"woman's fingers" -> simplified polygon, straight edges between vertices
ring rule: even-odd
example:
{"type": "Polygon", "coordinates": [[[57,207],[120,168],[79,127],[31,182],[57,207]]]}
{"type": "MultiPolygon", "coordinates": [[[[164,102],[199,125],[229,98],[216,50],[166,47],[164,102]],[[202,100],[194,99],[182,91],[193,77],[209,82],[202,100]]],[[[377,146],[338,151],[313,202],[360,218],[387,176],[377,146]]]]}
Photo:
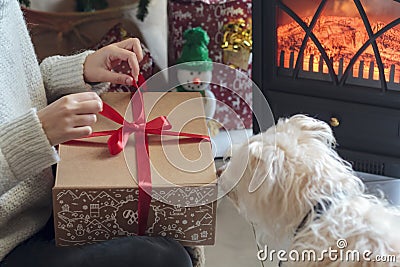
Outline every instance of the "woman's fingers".
{"type": "Polygon", "coordinates": [[[130,38],[114,44],[116,46],[123,49],[133,51],[136,55],[139,63],[143,58],[143,54],[140,41],[138,38],[130,38]]]}
{"type": "Polygon", "coordinates": [[[97,117],[96,114],[84,114],[80,115],[77,115],[73,118],[72,119],[73,128],[85,126],[91,126],[97,121],[97,117]]]}
{"type": "Polygon", "coordinates": [[[82,127],[77,127],[70,129],[69,134],[69,140],[76,139],[90,135],[93,131],[91,126],[80,126],[82,127]]]}
{"type": "Polygon", "coordinates": [[[96,114],[102,110],[102,103],[98,95],[92,92],[74,94],[65,96],[37,112],[40,121],[43,129],[51,145],[56,145],[69,140],[83,137],[89,135],[92,131],[91,125],[95,123],[97,119],[96,114]]]}
{"type": "Polygon", "coordinates": [[[76,103],[74,112],[77,114],[94,114],[99,112],[102,111],[102,103],[101,99],[99,98],[100,100],[92,100],[84,101],[76,103]]]}
{"type": "Polygon", "coordinates": [[[92,54],[88,55],[84,63],[84,78],[86,82],[110,82],[119,84],[132,85],[132,80],[126,77],[130,75],[119,75],[111,74],[114,67],[123,61],[127,61],[130,67],[133,78],[137,81],[139,73],[139,62],[143,59],[143,55],[140,42],[137,38],[131,38],[120,42],[109,45],[100,49],[92,54]]]}
{"type": "MultiPolygon", "coordinates": [[[[135,53],[131,51],[115,46],[114,49],[110,50],[110,53],[109,58],[110,62],[114,62],[116,60],[127,61],[131,69],[132,76],[137,80],[139,73],[139,64],[138,59],[135,53]]],[[[121,83],[124,84],[126,83],[121,83]]]]}
{"type": "Polygon", "coordinates": [[[133,79],[131,76],[124,74],[117,73],[115,72],[102,70],[102,77],[106,80],[112,83],[118,84],[122,84],[130,86],[134,85],[133,84],[133,79]]]}
{"type": "Polygon", "coordinates": [[[74,102],[78,102],[94,100],[97,100],[98,102],[102,102],[101,98],[99,97],[97,93],[93,92],[81,92],[83,93],[78,93],[70,95],[67,97],[61,99],[76,101],[74,102]]]}

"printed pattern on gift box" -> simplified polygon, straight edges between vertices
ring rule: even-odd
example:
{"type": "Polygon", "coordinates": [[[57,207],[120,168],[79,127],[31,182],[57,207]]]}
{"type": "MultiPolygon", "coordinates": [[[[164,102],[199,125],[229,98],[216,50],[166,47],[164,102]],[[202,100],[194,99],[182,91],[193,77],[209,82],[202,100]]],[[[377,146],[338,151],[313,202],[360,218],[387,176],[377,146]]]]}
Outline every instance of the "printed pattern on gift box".
{"type": "MultiPolygon", "coordinates": [[[[183,33],[187,28],[201,27],[207,32],[210,38],[210,42],[208,46],[209,52],[209,56],[214,62],[223,63],[223,51],[221,47],[223,36],[223,27],[226,23],[240,19],[247,21],[251,18],[251,14],[252,4],[251,0],[242,0],[238,1],[226,0],[168,0],[169,41],[169,65],[174,65],[176,61],[180,56],[183,44],[183,33]]],[[[212,73],[217,76],[220,85],[216,84],[211,85],[211,89],[217,99],[224,103],[217,103],[216,113],[214,118],[221,123],[227,129],[239,129],[252,127],[252,114],[250,106],[252,103],[252,85],[242,79],[238,78],[234,83],[242,85],[239,90],[231,91],[232,87],[226,87],[230,82],[226,77],[232,77],[232,73],[212,73]]],[[[241,71],[251,77],[251,56],[249,62],[249,68],[241,71]]]]}
{"type": "MultiPolygon", "coordinates": [[[[134,236],[137,232],[138,215],[137,211],[138,201],[138,188],[124,189],[61,189],[54,192],[57,205],[54,211],[55,217],[56,237],[57,245],[62,246],[80,245],[102,241],[124,236],[134,236]]],[[[200,242],[205,245],[214,243],[216,202],[215,202],[217,191],[215,186],[198,187],[153,188],[153,198],[151,203],[146,234],[150,236],[160,236],[169,237],[179,241],[185,245],[195,245],[200,242]],[[190,207],[186,207],[189,203],[198,205],[190,207]],[[173,205],[168,203],[183,203],[173,205]]]]}

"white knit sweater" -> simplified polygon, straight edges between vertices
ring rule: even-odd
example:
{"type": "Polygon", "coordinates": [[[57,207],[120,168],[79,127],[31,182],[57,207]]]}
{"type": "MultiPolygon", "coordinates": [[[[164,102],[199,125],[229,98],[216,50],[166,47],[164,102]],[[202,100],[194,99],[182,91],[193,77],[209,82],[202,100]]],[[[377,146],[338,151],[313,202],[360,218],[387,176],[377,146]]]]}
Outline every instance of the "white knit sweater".
{"type": "Polygon", "coordinates": [[[51,190],[54,179],[51,172],[50,166],[58,161],[58,156],[54,148],[50,145],[35,111],[41,109],[62,95],[75,92],[90,90],[90,86],[83,81],[83,64],[86,57],[91,51],[68,57],[55,56],[44,60],[39,67],[29,35],[17,0],[0,0],[0,261],[16,246],[37,232],[47,221],[51,212],[51,190]]]}

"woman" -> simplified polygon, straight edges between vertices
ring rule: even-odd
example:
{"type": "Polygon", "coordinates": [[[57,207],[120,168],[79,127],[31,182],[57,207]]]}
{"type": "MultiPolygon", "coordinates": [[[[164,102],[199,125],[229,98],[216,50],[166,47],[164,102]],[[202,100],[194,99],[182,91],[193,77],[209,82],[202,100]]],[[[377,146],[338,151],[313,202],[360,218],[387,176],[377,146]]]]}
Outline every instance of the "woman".
{"type": "Polygon", "coordinates": [[[68,57],[56,56],[48,58],[38,65],[32,44],[17,0],[0,0],[0,183],[0,266],[131,266],[175,266],[191,266],[190,257],[183,247],[176,242],[168,239],[143,237],[127,237],[87,246],[62,248],[55,247],[51,220],[45,225],[51,215],[51,190],[54,180],[50,167],[59,160],[54,145],[90,134],[98,112],[102,110],[102,102],[96,93],[106,88],[106,82],[132,85],[133,77],[109,71],[112,65],[124,60],[128,61],[134,78],[137,78],[139,71],[138,63],[143,57],[138,39],[129,39],[103,48],[97,51],[88,51],[68,57]]]}

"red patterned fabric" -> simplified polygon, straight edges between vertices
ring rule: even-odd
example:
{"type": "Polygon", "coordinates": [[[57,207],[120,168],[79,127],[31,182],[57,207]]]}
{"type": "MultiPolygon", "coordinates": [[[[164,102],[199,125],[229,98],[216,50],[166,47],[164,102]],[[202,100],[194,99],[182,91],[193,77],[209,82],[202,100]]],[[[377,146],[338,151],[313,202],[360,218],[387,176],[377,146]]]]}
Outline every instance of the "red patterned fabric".
{"type": "MultiPolygon", "coordinates": [[[[183,41],[182,37],[183,33],[186,29],[200,26],[207,32],[210,37],[209,50],[209,56],[214,62],[223,63],[223,51],[221,47],[223,35],[222,28],[224,24],[241,18],[245,20],[251,19],[252,0],[242,0],[238,1],[230,0],[168,0],[169,47],[169,66],[174,65],[182,50],[183,41]]],[[[217,73],[213,71],[213,80],[217,80],[219,85],[211,85],[212,91],[218,100],[222,101],[224,104],[218,103],[216,113],[214,117],[217,120],[227,129],[252,128],[252,112],[249,106],[252,102],[252,84],[238,74],[237,76],[233,70],[231,73],[217,73]],[[234,76],[235,80],[231,80],[226,77],[230,77],[234,76]],[[229,90],[225,88],[233,89],[234,91],[229,90]]],[[[241,70],[251,78],[251,59],[248,70],[241,70]]]]}
{"type": "MultiPolygon", "coordinates": [[[[92,47],[93,51],[99,49],[112,43],[118,42],[130,37],[132,36],[123,28],[121,22],[110,29],[103,37],[98,44],[92,47]]],[[[153,75],[154,63],[149,50],[142,44],[143,55],[143,59],[140,63],[140,72],[146,80],[153,75]]],[[[109,92],[135,92],[136,88],[132,86],[112,84],[110,86],[109,92]]],[[[130,74],[130,68],[127,62],[122,62],[121,64],[113,69],[116,72],[130,74]]]]}

